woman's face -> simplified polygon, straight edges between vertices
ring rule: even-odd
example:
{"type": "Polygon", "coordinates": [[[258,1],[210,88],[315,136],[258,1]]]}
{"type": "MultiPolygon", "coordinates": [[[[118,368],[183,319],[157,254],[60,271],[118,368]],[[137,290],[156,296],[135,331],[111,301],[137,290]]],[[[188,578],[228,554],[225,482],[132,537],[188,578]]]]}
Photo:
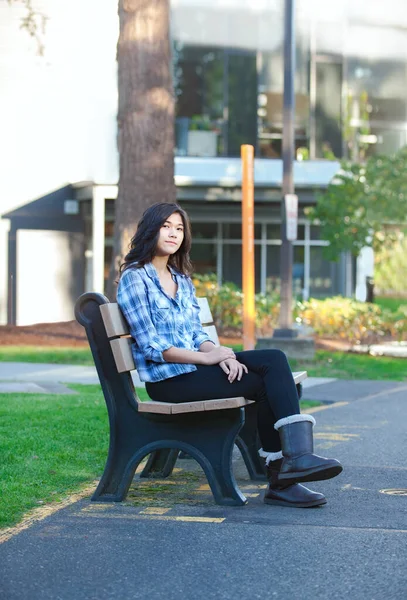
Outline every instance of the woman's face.
{"type": "Polygon", "coordinates": [[[167,219],[160,229],[159,238],[157,243],[156,254],[158,256],[166,256],[175,254],[182,244],[184,237],[184,227],[182,218],[179,213],[174,213],[167,218],[167,219]]]}

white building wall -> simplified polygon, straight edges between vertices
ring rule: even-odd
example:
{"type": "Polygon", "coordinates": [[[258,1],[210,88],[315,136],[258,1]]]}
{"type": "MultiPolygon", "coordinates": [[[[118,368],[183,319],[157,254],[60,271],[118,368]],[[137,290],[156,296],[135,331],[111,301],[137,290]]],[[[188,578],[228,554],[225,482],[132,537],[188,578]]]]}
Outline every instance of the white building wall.
{"type": "MultiPolygon", "coordinates": [[[[42,11],[48,18],[44,37],[45,52],[43,57],[38,56],[36,43],[19,25],[26,11],[21,3],[0,2],[0,172],[1,176],[0,215],[64,185],[69,182],[91,180],[103,183],[118,181],[118,158],[116,144],[117,87],[116,52],[118,29],[117,0],[33,0],[33,7],[42,11]]],[[[8,293],[4,288],[7,253],[0,252],[0,324],[5,322],[4,299],[8,293]]],[[[0,229],[0,244],[3,249],[5,235],[3,225],[0,229]]]]}

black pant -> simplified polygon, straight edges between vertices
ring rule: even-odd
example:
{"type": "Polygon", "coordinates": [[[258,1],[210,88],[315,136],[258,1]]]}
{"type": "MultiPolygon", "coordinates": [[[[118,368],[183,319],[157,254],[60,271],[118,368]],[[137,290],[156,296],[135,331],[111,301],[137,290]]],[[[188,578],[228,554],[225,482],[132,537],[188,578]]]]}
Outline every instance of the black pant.
{"type": "Polygon", "coordinates": [[[274,430],[274,423],[280,419],[300,412],[298,394],[286,356],[282,351],[274,349],[246,351],[236,353],[237,360],[247,366],[249,373],[244,373],[240,381],[229,382],[225,373],[218,365],[197,365],[196,371],[153,383],[146,382],[146,389],[150,397],[155,401],[172,402],[201,401],[211,399],[241,396],[259,403],[258,410],[258,430],[263,449],[268,452],[278,452],[281,448],[278,432],[274,430]]]}

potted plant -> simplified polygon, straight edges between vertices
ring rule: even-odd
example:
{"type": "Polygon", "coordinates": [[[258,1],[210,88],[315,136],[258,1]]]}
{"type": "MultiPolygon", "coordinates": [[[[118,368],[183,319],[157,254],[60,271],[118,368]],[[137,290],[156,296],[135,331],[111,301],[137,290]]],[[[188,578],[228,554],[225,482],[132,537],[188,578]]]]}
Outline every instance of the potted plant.
{"type": "Polygon", "coordinates": [[[210,119],[208,115],[194,115],[190,120],[188,135],[188,156],[205,156],[207,157],[216,156],[217,152],[217,131],[210,119]]]}

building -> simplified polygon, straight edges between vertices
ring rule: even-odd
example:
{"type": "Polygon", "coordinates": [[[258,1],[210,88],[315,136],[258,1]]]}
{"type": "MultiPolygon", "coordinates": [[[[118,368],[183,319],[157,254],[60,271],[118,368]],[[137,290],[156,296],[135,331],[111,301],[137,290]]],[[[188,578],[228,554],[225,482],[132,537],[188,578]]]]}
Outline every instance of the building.
{"type": "MultiPolygon", "coordinates": [[[[71,319],[74,295],[87,288],[102,291],[110,252],[118,167],[115,143],[115,117],[117,105],[115,47],[118,31],[116,0],[80,2],[38,0],[38,4],[48,16],[44,58],[35,56],[32,42],[17,27],[23,8],[0,3],[1,23],[6,23],[4,41],[0,49],[1,113],[3,182],[2,186],[0,243],[6,257],[0,265],[0,320],[14,320],[19,324],[47,320],[71,319]],[[38,308],[52,289],[54,309],[42,314],[38,308]],[[44,280],[48,282],[37,286],[37,304],[27,297],[35,279],[44,280]],[[45,224],[43,210],[52,203],[53,211],[45,224]],[[61,256],[50,265],[48,257],[61,256]],[[63,271],[60,265],[77,265],[63,271]]],[[[191,215],[194,234],[193,259],[198,272],[216,272],[219,280],[240,283],[240,143],[252,143],[255,148],[255,216],[256,290],[266,292],[278,286],[280,222],[283,67],[283,0],[171,0],[171,27],[173,44],[174,86],[177,100],[175,177],[179,201],[191,215]]],[[[351,0],[297,0],[295,182],[300,204],[299,238],[294,245],[294,292],[303,297],[353,293],[355,282],[351,259],[345,256],[336,264],[324,261],[318,228],[307,223],[303,210],[330,181],[342,157],[362,159],[374,153],[393,152],[407,142],[407,17],[402,0],[379,1],[351,0]]]]}

